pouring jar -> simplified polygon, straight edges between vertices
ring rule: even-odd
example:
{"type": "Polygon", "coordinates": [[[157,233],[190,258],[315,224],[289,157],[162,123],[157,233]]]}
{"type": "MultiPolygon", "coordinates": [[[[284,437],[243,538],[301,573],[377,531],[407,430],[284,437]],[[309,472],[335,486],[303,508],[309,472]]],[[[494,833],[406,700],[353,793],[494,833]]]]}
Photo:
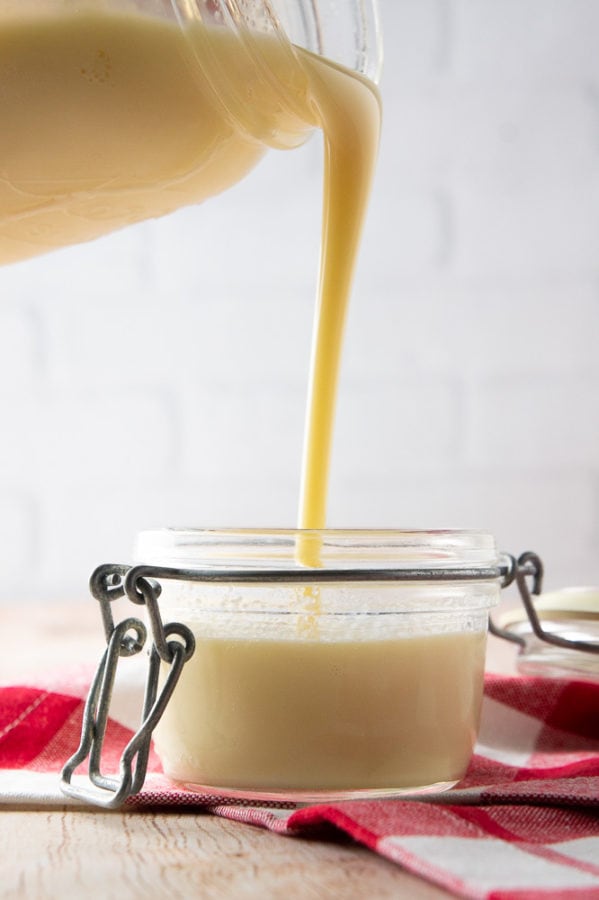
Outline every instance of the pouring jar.
{"type": "Polygon", "coordinates": [[[271,147],[289,149],[301,145],[322,124],[313,101],[315,56],[342,66],[371,83],[378,77],[381,57],[376,0],[191,0],[82,0],[76,4],[49,0],[0,0],[0,24],[3,40],[0,153],[6,190],[0,213],[0,264],[13,262],[60,247],[86,241],[137,222],[168,214],[183,206],[198,204],[240,182],[271,147]]]}
{"type": "Polygon", "coordinates": [[[479,724],[489,610],[498,603],[502,577],[495,542],[487,533],[467,531],[336,531],[162,530],[141,533],[137,542],[138,575],[157,579],[160,585],[159,611],[164,621],[184,624],[192,633],[196,644],[154,733],[155,746],[167,776],[191,790],[253,800],[307,801],[396,795],[449,788],[464,776],[471,756],[479,724]],[[301,558],[318,559],[317,567],[305,567],[301,558]]]}

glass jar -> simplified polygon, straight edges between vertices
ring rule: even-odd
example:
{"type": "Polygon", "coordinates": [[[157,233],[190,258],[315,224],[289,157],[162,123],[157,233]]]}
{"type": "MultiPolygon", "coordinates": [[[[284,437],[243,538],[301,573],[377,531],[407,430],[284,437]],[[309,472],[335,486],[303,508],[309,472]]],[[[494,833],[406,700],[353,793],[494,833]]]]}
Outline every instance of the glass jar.
{"type": "Polygon", "coordinates": [[[499,602],[501,574],[495,542],[489,534],[467,531],[407,531],[161,530],[141,533],[135,555],[145,566],[158,567],[161,594],[159,602],[163,621],[184,623],[193,631],[196,644],[155,733],[155,745],[167,776],[193,790],[251,799],[306,801],[395,795],[448,788],[462,778],[470,760],[479,725],[489,609],[499,602]]]}
{"type": "Polygon", "coordinates": [[[508,637],[520,645],[517,661],[517,670],[526,675],[582,679],[599,682],[599,587],[586,587],[580,586],[542,593],[534,599],[534,613],[543,633],[535,634],[535,626],[526,610],[519,607],[505,611],[500,620],[500,625],[508,637]]]}
{"type": "MultiPolygon", "coordinates": [[[[186,21],[197,19],[223,25],[237,32],[246,31],[273,34],[284,40],[365,76],[376,83],[379,79],[382,60],[382,47],[377,0],[275,0],[172,0],[172,4],[181,20],[186,21]]],[[[163,0],[152,0],[156,8],[164,8],[163,0]]]]}

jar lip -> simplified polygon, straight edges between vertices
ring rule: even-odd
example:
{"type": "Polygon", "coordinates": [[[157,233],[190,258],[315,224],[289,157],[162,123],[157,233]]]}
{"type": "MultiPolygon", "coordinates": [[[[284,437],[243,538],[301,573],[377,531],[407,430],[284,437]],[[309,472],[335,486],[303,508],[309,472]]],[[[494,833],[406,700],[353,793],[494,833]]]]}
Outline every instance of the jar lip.
{"type": "Polygon", "coordinates": [[[137,537],[134,556],[136,561],[153,564],[204,568],[233,566],[239,569],[303,568],[301,548],[318,551],[318,567],[357,569],[413,568],[448,569],[454,567],[485,568],[498,565],[499,557],[494,537],[488,532],[470,529],[428,529],[352,528],[315,530],[287,528],[173,528],[169,527],[143,531],[137,537]]]}

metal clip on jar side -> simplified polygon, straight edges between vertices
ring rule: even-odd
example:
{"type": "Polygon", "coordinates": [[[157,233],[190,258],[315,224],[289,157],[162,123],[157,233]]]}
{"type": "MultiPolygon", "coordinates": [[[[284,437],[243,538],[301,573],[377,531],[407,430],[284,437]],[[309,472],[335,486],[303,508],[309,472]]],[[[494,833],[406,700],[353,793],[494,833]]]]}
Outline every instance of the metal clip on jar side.
{"type": "Polygon", "coordinates": [[[195,638],[185,625],[174,623],[163,626],[157,601],[161,588],[157,582],[135,576],[134,570],[124,566],[104,565],[95,570],[90,582],[91,592],[100,604],[107,644],[91,686],[84,710],[80,746],[62,770],[61,787],[65,794],[78,800],[107,808],[117,808],[130,796],[142,789],[146,774],[152,733],[166,706],[180,676],[184,664],[195,651],[195,638]],[[133,603],[146,605],[151,626],[153,641],[150,653],[140,727],[125,747],[121,756],[119,777],[106,776],[100,771],[109,711],[119,659],[139,654],[146,643],[147,629],[140,619],[129,617],[115,626],[110,602],[126,594],[133,603]],[[74,785],[71,780],[74,772],[88,758],[89,786],[74,785]],[[160,692],[157,685],[161,660],[170,667],[160,692]]]}
{"type": "MultiPolygon", "coordinates": [[[[501,587],[506,587],[515,581],[525,612],[533,633],[540,641],[560,648],[594,654],[599,654],[599,643],[560,635],[544,627],[541,620],[533,598],[541,594],[544,570],[542,561],[538,555],[532,552],[525,552],[517,559],[509,556],[510,566],[501,587]],[[530,589],[527,580],[531,581],[530,589]]],[[[489,632],[496,636],[516,644],[523,650],[527,645],[526,638],[508,629],[497,626],[490,617],[489,624],[489,632]]]]}

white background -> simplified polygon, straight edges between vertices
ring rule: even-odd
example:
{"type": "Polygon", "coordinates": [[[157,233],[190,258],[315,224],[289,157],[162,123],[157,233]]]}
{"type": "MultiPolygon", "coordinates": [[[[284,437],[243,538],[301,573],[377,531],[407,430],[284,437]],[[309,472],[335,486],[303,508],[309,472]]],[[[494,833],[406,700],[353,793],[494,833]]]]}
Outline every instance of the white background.
{"type": "MultiPolygon", "coordinates": [[[[594,0],[380,0],[387,55],[382,86],[386,118],[378,172],[348,324],[330,495],[330,526],[473,527],[493,531],[501,548],[514,552],[535,548],[546,560],[547,586],[599,582],[599,3],[594,0]]],[[[296,511],[320,217],[321,145],[317,137],[299,152],[271,153],[244,183],[209,203],[89,244],[0,270],[0,594],[3,602],[86,599],[88,574],[101,561],[129,561],[136,531],[159,525],[294,525],[296,511]]]]}

